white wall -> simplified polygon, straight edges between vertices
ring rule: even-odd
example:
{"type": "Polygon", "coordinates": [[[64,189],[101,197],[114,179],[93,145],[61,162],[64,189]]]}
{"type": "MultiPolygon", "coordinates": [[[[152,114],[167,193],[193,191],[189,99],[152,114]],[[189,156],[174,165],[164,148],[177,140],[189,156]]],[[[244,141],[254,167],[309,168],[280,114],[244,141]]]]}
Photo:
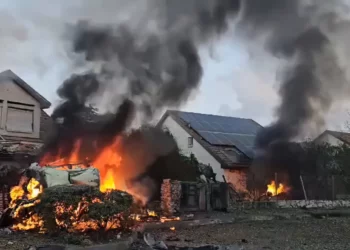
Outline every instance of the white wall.
{"type": "Polygon", "coordinates": [[[167,128],[171,133],[174,137],[181,151],[186,155],[194,154],[198,160],[200,162],[204,164],[210,164],[216,174],[216,180],[223,181],[224,170],[221,168],[221,164],[202,146],[193,138],[193,147],[188,149],[188,139],[191,135],[186,132],[172,117],[168,116],[162,124],[162,128],[167,128]]]}
{"type": "Polygon", "coordinates": [[[315,138],[315,143],[320,144],[324,143],[328,143],[333,146],[338,146],[343,144],[343,142],[332,135],[327,133],[325,133],[319,137],[316,140],[315,138]]]}

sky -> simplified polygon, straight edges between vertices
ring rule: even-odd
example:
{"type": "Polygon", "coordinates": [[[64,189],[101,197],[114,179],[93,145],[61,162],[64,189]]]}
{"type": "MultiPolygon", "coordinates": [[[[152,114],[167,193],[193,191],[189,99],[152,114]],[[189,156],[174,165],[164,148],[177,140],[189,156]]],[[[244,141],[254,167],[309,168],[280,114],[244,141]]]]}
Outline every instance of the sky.
{"type": "MultiPolygon", "coordinates": [[[[0,51],[1,55],[0,70],[11,69],[52,103],[54,108],[59,100],[55,92],[61,83],[77,70],[77,66],[66,49],[67,44],[63,43],[62,36],[66,21],[93,17],[97,22],[115,16],[110,13],[105,13],[111,10],[106,2],[106,6],[101,6],[100,1],[89,0],[55,1],[33,0],[29,1],[23,0],[1,0],[0,5],[0,51]],[[91,5],[82,4],[83,1],[91,5]]],[[[246,42],[241,41],[231,34],[220,38],[211,48],[202,48],[200,52],[204,73],[199,90],[195,92],[181,109],[188,111],[251,118],[265,126],[274,121],[274,111],[279,105],[277,72],[281,62],[259,49],[252,52],[246,42]]],[[[328,117],[327,128],[342,129],[347,119],[347,105],[342,104],[333,108],[328,117]]],[[[137,13],[135,9],[129,6],[125,12],[130,14],[137,13]]],[[[137,1],[142,4],[142,0],[134,0],[135,6],[137,1]]]]}

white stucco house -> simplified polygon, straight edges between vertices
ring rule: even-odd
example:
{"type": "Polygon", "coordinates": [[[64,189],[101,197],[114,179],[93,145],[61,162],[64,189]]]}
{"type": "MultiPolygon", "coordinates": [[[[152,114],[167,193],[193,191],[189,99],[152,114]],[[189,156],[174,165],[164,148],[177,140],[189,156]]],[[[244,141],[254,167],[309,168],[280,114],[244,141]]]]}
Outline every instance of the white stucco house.
{"type": "Polygon", "coordinates": [[[344,143],[349,145],[350,147],[350,133],[335,131],[329,130],[325,130],[324,132],[317,137],[314,141],[314,142],[318,144],[327,143],[333,146],[338,146],[344,144],[344,143]]]}
{"type": "Polygon", "coordinates": [[[200,163],[206,164],[210,164],[216,174],[216,179],[223,182],[225,177],[227,182],[231,182],[238,192],[246,190],[246,186],[247,172],[254,156],[254,145],[256,133],[263,127],[251,119],[247,119],[214,115],[168,110],[159,121],[158,126],[168,130],[174,137],[181,151],[187,155],[194,154],[200,163]]]}

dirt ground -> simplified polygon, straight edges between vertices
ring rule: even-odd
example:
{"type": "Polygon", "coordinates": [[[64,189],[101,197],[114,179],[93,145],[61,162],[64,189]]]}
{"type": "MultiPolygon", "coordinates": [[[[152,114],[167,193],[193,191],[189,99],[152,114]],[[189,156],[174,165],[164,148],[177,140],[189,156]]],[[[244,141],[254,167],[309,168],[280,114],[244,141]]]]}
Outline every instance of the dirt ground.
{"type": "MultiPolygon", "coordinates": [[[[285,250],[290,249],[329,249],[340,250],[350,249],[350,217],[331,217],[323,216],[316,218],[301,210],[279,211],[264,210],[262,211],[256,210],[254,211],[238,211],[235,213],[220,213],[202,214],[196,215],[192,221],[185,222],[183,221],[145,227],[146,232],[150,232],[169,246],[177,246],[181,247],[188,246],[200,246],[213,244],[218,245],[235,245],[240,249],[248,250],[273,249],[281,249],[285,250]],[[175,231],[169,230],[172,226],[176,227],[175,231]],[[202,221],[204,225],[200,225],[202,221]]],[[[97,243],[116,241],[117,237],[99,238],[83,235],[78,236],[70,235],[63,235],[51,236],[28,233],[20,233],[14,232],[8,235],[5,231],[0,233],[0,249],[17,250],[23,250],[30,246],[37,246],[50,244],[75,245],[89,245],[97,243]]],[[[134,243],[131,249],[146,249],[144,242],[140,239],[134,243]]],[[[130,237],[130,234],[125,234],[121,238],[130,237]]]]}
{"type": "Polygon", "coordinates": [[[228,245],[232,244],[241,246],[244,249],[250,250],[267,249],[322,249],[337,249],[341,250],[350,249],[350,218],[334,218],[320,219],[310,218],[301,220],[281,220],[259,221],[247,221],[228,224],[200,226],[194,228],[180,229],[175,232],[170,232],[170,230],[159,230],[154,233],[162,238],[168,245],[187,246],[195,246],[211,244],[224,245],[228,245]]]}

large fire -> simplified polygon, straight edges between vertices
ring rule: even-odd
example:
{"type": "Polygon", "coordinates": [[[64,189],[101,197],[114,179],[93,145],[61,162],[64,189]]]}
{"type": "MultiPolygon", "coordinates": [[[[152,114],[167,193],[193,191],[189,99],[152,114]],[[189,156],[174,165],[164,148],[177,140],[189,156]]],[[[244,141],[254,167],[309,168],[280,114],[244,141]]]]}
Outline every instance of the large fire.
{"type": "MultiPolygon", "coordinates": [[[[76,141],[71,154],[63,157],[60,153],[63,150],[58,150],[58,155],[53,155],[49,152],[44,155],[41,160],[40,165],[42,167],[46,166],[61,170],[68,170],[74,168],[86,168],[93,167],[99,170],[100,178],[100,191],[105,195],[103,200],[97,197],[91,197],[87,199],[84,197],[74,206],[65,204],[65,202],[57,202],[53,204],[54,219],[57,226],[71,232],[84,232],[90,230],[94,230],[105,229],[103,230],[118,229],[121,225],[121,214],[116,214],[103,220],[89,219],[84,220],[82,214],[88,214],[93,203],[97,205],[104,203],[108,204],[108,197],[112,190],[120,190],[131,194],[134,198],[143,201],[139,194],[133,194],[132,190],[127,190],[124,177],[120,167],[122,163],[122,158],[118,152],[120,141],[117,137],[112,144],[104,148],[95,155],[93,161],[88,163],[79,157],[82,144],[81,140],[76,141]],[[69,221],[67,224],[67,217],[69,221]]],[[[29,179],[23,176],[19,185],[12,188],[10,193],[11,201],[10,206],[12,218],[17,219],[17,222],[11,227],[15,230],[38,230],[45,233],[45,227],[43,217],[34,211],[28,212],[28,208],[32,208],[41,203],[42,196],[41,195],[44,191],[40,182],[34,178],[29,179]]],[[[143,214],[131,214],[129,218],[135,221],[145,221],[154,220],[164,222],[181,219],[178,217],[170,218],[160,216],[153,211],[148,211],[143,214]]]]}
{"type": "Polygon", "coordinates": [[[266,192],[271,195],[274,196],[284,193],[286,193],[291,189],[285,185],[281,183],[279,183],[278,188],[275,181],[271,181],[271,183],[267,185],[267,190],[266,192]]]}
{"type": "MultiPolygon", "coordinates": [[[[12,209],[12,218],[20,220],[11,227],[15,230],[28,230],[37,229],[44,231],[43,219],[36,213],[24,215],[26,209],[34,206],[40,203],[40,195],[43,191],[43,186],[36,179],[32,178],[29,181],[23,176],[19,185],[12,188],[10,192],[11,203],[9,207],[12,209]]],[[[90,202],[83,198],[76,207],[71,206],[67,206],[63,203],[58,203],[54,204],[55,210],[55,221],[58,226],[70,230],[83,232],[87,230],[97,230],[102,228],[106,230],[115,229],[120,226],[118,215],[112,216],[114,217],[102,222],[94,220],[89,220],[85,221],[80,219],[82,213],[89,210],[89,205],[95,203],[104,203],[98,198],[93,198],[90,202]],[[64,220],[67,214],[70,216],[71,228],[68,228],[69,225],[64,220]]],[[[107,193],[111,190],[119,190],[126,191],[123,177],[116,175],[121,163],[121,157],[118,153],[119,140],[117,138],[112,144],[100,151],[91,165],[99,170],[100,176],[100,192],[107,193]]],[[[53,155],[49,152],[44,155],[39,165],[53,167],[60,170],[67,170],[71,168],[85,168],[90,167],[83,163],[79,156],[82,144],[82,140],[77,140],[70,155],[64,157],[59,153],[63,150],[58,150],[58,155],[53,155]]]]}
{"type": "MultiPolygon", "coordinates": [[[[131,191],[126,189],[125,181],[123,177],[121,172],[119,171],[122,159],[118,152],[118,149],[120,145],[120,141],[118,137],[117,137],[112,144],[102,149],[91,163],[91,165],[99,170],[100,174],[101,181],[100,186],[100,190],[103,192],[116,189],[126,191],[131,191]]],[[[80,168],[88,167],[83,164],[84,159],[80,159],[79,156],[81,149],[82,144],[80,138],[74,143],[74,147],[71,154],[67,156],[62,156],[60,152],[63,150],[58,150],[59,154],[53,156],[50,152],[46,153],[40,162],[40,166],[61,166],[55,169],[68,169],[68,165],[79,165],[79,169],[80,168]]]]}

